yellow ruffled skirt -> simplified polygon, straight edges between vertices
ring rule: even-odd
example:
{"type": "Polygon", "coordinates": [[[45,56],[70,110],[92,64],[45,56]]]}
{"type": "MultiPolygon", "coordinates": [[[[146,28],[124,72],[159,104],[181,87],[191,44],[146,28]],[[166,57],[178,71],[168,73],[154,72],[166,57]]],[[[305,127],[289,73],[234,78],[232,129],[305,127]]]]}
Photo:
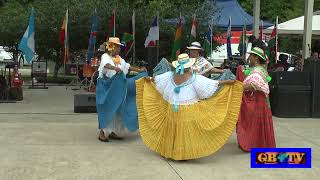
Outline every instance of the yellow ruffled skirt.
{"type": "Polygon", "coordinates": [[[225,85],[216,95],[192,105],[179,105],[179,112],[174,112],[171,104],[164,100],[161,95],[157,90],[153,82],[148,82],[143,78],[135,82],[137,93],[136,95],[140,134],[145,144],[152,150],[167,158],[178,160],[194,159],[210,155],[220,149],[227,141],[235,128],[238,119],[243,91],[243,87],[242,83],[237,81],[232,85],[225,85]]]}

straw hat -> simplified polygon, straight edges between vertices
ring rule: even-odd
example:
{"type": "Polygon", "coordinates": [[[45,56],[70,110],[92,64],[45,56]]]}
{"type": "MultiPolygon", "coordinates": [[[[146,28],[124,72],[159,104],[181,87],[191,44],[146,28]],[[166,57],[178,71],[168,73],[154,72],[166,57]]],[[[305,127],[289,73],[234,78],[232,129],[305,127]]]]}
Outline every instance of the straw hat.
{"type": "Polygon", "coordinates": [[[179,70],[179,69],[183,70],[181,69],[186,69],[192,67],[196,60],[195,58],[190,58],[188,54],[184,53],[179,55],[177,60],[172,62],[172,64],[175,68],[179,70]]]}
{"type": "Polygon", "coordinates": [[[264,50],[258,47],[254,47],[249,53],[250,54],[254,54],[258,56],[264,61],[268,60],[267,59],[266,55],[265,54],[264,50]]]}
{"type": "Polygon", "coordinates": [[[203,50],[200,43],[198,42],[192,42],[190,47],[187,47],[187,49],[192,50],[203,50]]]}
{"type": "Polygon", "coordinates": [[[120,39],[117,37],[109,37],[109,41],[108,39],[107,44],[113,43],[114,44],[121,45],[119,46],[124,46],[121,42],[120,44],[120,39]]]}

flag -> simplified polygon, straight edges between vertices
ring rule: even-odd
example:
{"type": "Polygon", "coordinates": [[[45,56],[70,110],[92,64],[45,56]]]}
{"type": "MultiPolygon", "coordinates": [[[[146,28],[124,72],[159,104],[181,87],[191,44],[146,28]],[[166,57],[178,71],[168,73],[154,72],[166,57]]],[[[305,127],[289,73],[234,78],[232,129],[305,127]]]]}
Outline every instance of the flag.
{"type": "Polygon", "coordinates": [[[122,37],[122,41],[121,41],[124,46],[121,46],[121,51],[122,53],[125,57],[128,56],[128,55],[131,50],[133,46],[134,40],[133,34],[134,33],[130,32],[131,33],[125,32],[122,37]]]}
{"type": "Polygon", "coordinates": [[[174,43],[172,51],[172,55],[171,55],[174,60],[180,53],[181,44],[182,32],[182,21],[181,14],[179,20],[179,21],[177,25],[177,29],[176,30],[174,43]]]}
{"type": "Polygon", "coordinates": [[[270,40],[268,42],[268,49],[267,54],[269,61],[269,65],[268,65],[271,69],[276,63],[276,56],[278,47],[276,46],[278,46],[277,39],[277,21],[276,23],[273,30],[271,34],[270,40]]]}
{"type": "Polygon", "coordinates": [[[18,49],[23,52],[23,53],[25,56],[28,63],[30,63],[34,57],[35,53],[35,43],[34,39],[35,29],[35,12],[33,8],[32,8],[30,17],[29,18],[29,23],[27,28],[18,46],[18,49]]]}
{"type": "Polygon", "coordinates": [[[231,30],[231,18],[230,16],[229,21],[227,33],[227,55],[229,59],[232,55],[231,42],[232,31],[231,30]]]}
{"type": "Polygon", "coordinates": [[[261,21],[260,29],[259,36],[259,40],[263,41],[263,21],[261,21]]]}
{"type": "Polygon", "coordinates": [[[156,18],[154,19],[149,30],[149,32],[144,44],[146,46],[144,47],[156,46],[156,41],[159,40],[159,30],[158,17],[154,17],[156,18]]]}
{"type": "Polygon", "coordinates": [[[247,48],[247,41],[246,43],[247,39],[246,30],[246,26],[244,25],[241,37],[240,36],[240,41],[238,46],[238,50],[240,53],[240,55],[242,55],[246,54],[247,48]]]}
{"type": "Polygon", "coordinates": [[[108,37],[115,37],[115,22],[116,24],[115,19],[116,21],[115,16],[115,10],[113,10],[112,14],[108,22],[108,37]]]}
{"type": "Polygon", "coordinates": [[[59,41],[64,50],[64,64],[67,63],[69,57],[68,40],[68,11],[67,9],[64,20],[61,27],[59,37],[59,41]]]}
{"type": "Polygon", "coordinates": [[[122,58],[126,59],[130,52],[133,47],[134,43],[134,31],[135,17],[135,13],[133,13],[131,21],[129,24],[129,26],[128,31],[124,33],[121,39],[122,39],[121,43],[125,45],[123,46],[121,46],[121,54],[122,58]]]}
{"type": "Polygon", "coordinates": [[[196,16],[194,15],[192,26],[191,33],[191,40],[190,38],[191,42],[192,42],[196,40],[196,16]]]}
{"type": "Polygon", "coordinates": [[[87,57],[87,62],[90,63],[91,59],[92,58],[93,58],[95,50],[96,38],[97,34],[98,18],[96,10],[95,10],[92,16],[92,22],[90,35],[88,48],[87,57]]]}
{"type": "Polygon", "coordinates": [[[205,35],[204,46],[204,50],[207,56],[211,56],[212,51],[211,46],[213,37],[212,36],[212,26],[213,25],[209,24],[208,30],[206,34],[205,35]]]}

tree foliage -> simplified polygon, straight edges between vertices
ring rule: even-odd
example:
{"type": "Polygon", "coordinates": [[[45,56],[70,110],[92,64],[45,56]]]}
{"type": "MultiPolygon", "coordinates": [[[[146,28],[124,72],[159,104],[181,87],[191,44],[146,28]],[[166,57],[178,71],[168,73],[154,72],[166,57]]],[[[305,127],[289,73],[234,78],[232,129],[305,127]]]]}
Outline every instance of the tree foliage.
{"type": "MultiPolygon", "coordinates": [[[[69,23],[68,27],[69,35],[69,44],[71,52],[87,48],[90,29],[92,12],[96,9],[99,17],[98,32],[97,38],[99,43],[105,42],[105,35],[108,30],[108,20],[112,14],[112,10],[116,10],[116,35],[120,37],[125,31],[129,31],[129,27],[133,10],[136,12],[136,24],[137,54],[139,59],[143,59],[145,50],[143,44],[151,23],[157,12],[160,14],[160,34],[161,38],[160,42],[161,50],[163,56],[170,54],[170,49],[174,38],[175,26],[165,24],[162,20],[168,18],[178,18],[181,11],[188,23],[194,13],[203,18],[207,17],[205,13],[211,11],[210,6],[203,6],[204,0],[148,0],[92,0],[88,1],[78,0],[12,0],[3,1],[0,11],[0,44],[4,44],[8,45],[15,44],[19,42],[27,26],[29,15],[32,7],[34,7],[36,14],[36,32],[35,37],[37,53],[42,57],[48,59],[59,60],[59,52],[60,46],[58,42],[58,36],[66,10],[69,9],[69,23]]],[[[191,23],[186,25],[185,34],[190,34],[191,23]]]]}

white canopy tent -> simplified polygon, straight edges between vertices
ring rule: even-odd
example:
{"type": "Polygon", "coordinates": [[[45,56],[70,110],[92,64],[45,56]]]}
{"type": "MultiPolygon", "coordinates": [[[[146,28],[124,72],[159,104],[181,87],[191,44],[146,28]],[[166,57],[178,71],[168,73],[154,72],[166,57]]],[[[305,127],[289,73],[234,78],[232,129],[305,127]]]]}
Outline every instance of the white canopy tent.
{"type": "MultiPolygon", "coordinates": [[[[288,34],[299,35],[303,35],[304,31],[304,16],[303,16],[278,24],[278,34],[288,34]]],[[[315,35],[320,35],[320,16],[318,13],[313,15],[312,26],[312,34],[315,35]]],[[[274,26],[273,26],[264,30],[264,33],[271,34],[273,29],[274,29],[274,26]]]]}

